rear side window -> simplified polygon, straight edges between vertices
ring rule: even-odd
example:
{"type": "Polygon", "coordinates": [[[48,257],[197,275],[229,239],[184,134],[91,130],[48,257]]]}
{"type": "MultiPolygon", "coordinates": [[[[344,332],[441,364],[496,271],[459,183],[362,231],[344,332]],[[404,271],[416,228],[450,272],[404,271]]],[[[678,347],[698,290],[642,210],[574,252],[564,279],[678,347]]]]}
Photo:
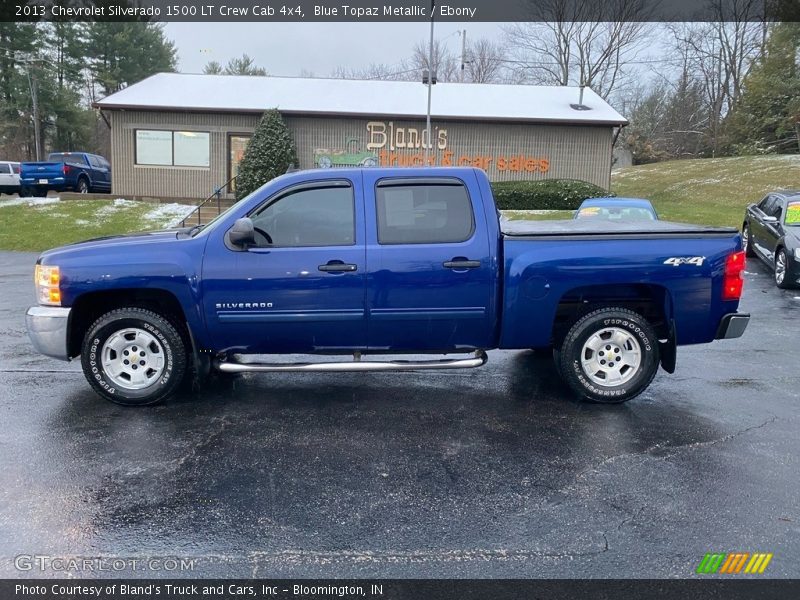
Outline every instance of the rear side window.
{"type": "Polygon", "coordinates": [[[0,174],[8,174],[12,173],[10,165],[6,163],[0,163],[0,174]]]}
{"type": "Polygon", "coordinates": [[[378,242],[385,245],[453,243],[464,242],[470,238],[474,230],[474,220],[471,202],[464,184],[399,184],[381,184],[376,189],[376,207],[378,226],[378,242]]]}

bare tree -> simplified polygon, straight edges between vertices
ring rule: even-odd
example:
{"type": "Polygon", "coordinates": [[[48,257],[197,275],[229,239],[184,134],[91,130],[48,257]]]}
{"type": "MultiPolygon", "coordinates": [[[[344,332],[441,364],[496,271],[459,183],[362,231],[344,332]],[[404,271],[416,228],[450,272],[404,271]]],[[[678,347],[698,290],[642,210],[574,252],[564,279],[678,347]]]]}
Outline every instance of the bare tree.
{"type": "MultiPolygon", "coordinates": [[[[436,77],[437,81],[446,82],[457,81],[458,65],[459,64],[455,57],[449,50],[446,44],[440,40],[435,40],[433,46],[433,71],[436,77]]],[[[418,42],[414,47],[412,55],[409,61],[411,68],[417,69],[417,77],[421,79],[423,71],[428,70],[429,54],[429,42],[418,42]]]]}
{"type": "Polygon", "coordinates": [[[646,42],[646,34],[650,28],[646,21],[648,8],[644,0],[612,0],[602,3],[571,0],[543,0],[537,4],[537,22],[517,23],[505,28],[506,43],[511,53],[518,80],[547,85],[587,85],[604,98],[608,97],[626,74],[626,67],[635,60],[646,42]],[[600,21],[611,16],[613,20],[600,21]]]}
{"type": "Polygon", "coordinates": [[[464,80],[475,83],[489,83],[501,81],[504,69],[505,48],[500,44],[487,38],[480,38],[474,41],[468,41],[466,51],[466,63],[464,67],[464,80]]]}
{"type": "Polygon", "coordinates": [[[702,87],[708,110],[708,132],[712,154],[717,152],[721,126],[725,118],[735,107],[742,93],[744,80],[753,65],[763,55],[767,37],[767,25],[763,18],[763,0],[706,0],[706,16],[715,19],[708,22],[674,25],[670,27],[676,51],[686,58],[687,65],[702,87]]]}
{"type": "Polygon", "coordinates": [[[399,81],[406,81],[415,80],[419,77],[419,72],[417,68],[411,67],[406,61],[393,65],[389,65],[381,63],[373,63],[364,68],[357,68],[337,67],[331,74],[332,78],[351,79],[374,80],[399,81]]]}

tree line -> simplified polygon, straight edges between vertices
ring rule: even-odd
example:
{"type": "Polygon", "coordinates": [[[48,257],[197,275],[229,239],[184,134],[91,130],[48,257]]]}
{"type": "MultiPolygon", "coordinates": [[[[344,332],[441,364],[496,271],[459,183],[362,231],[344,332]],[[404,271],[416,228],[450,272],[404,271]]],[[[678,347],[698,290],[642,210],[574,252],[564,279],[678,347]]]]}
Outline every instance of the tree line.
{"type": "MultiPolygon", "coordinates": [[[[498,39],[449,37],[434,42],[432,70],[426,41],[418,42],[407,57],[394,64],[372,64],[362,68],[341,67],[326,76],[346,78],[422,81],[423,71],[432,71],[439,82],[588,85],[631,121],[616,140],[631,149],[637,163],[675,158],[764,153],[800,153],[800,19],[771,22],[758,17],[763,0],[734,0],[735,12],[706,22],[659,24],[646,22],[641,0],[615,0],[619,10],[614,21],[598,21],[570,10],[587,10],[586,5],[560,0],[542,0],[544,21],[507,24],[498,39]]],[[[176,50],[159,23],[25,23],[1,22],[0,27],[0,158],[29,160],[43,154],[50,150],[88,150],[108,155],[108,126],[91,105],[94,101],[157,72],[176,70],[176,50]]],[[[213,61],[206,65],[205,73],[233,75],[267,75],[267,70],[246,54],[222,64],[213,61]]],[[[706,0],[711,10],[723,10],[720,0],[706,0]]],[[[301,76],[314,76],[312,71],[302,69],[301,76]]]]}
{"type": "Polygon", "coordinates": [[[175,45],[164,36],[163,25],[145,22],[118,23],[114,22],[81,23],[58,21],[47,23],[0,22],[0,156],[4,159],[31,160],[52,150],[83,150],[108,155],[108,128],[101,116],[90,106],[94,101],[158,72],[175,70],[177,62],[175,45]]]}

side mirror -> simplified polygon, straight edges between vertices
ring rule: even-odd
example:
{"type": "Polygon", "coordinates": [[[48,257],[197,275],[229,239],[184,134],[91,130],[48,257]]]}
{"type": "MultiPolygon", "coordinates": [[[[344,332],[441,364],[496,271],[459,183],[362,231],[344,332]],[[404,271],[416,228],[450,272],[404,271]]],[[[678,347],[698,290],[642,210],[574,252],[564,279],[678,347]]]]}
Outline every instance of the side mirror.
{"type": "Polygon", "coordinates": [[[247,248],[255,245],[255,233],[252,219],[244,217],[236,220],[233,226],[228,233],[228,237],[231,244],[238,247],[247,248]]]}
{"type": "Polygon", "coordinates": [[[766,216],[762,218],[762,222],[772,224],[778,222],[778,218],[774,216],[766,216]]]}

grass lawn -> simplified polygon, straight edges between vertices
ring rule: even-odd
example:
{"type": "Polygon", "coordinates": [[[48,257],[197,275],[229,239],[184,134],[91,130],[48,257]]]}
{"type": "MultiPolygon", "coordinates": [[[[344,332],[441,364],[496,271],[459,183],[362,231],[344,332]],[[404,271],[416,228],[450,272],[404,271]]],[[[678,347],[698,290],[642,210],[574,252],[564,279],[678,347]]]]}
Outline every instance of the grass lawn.
{"type": "Polygon", "coordinates": [[[0,200],[0,250],[39,251],[77,241],[108,235],[166,228],[176,224],[194,207],[175,204],[155,204],[123,200],[59,200],[55,198],[20,199],[10,198],[0,200]]]}
{"type": "MultiPolygon", "coordinates": [[[[642,197],[652,201],[661,218],[672,221],[740,227],[746,205],[759,200],[768,192],[784,188],[800,189],[800,156],[796,155],[680,160],[623,168],[612,172],[612,191],[619,196],[642,197]]],[[[571,218],[571,211],[554,211],[543,214],[533,214],[528,211],[504,211],[507,217],[513,219],[571,218]]]]}

